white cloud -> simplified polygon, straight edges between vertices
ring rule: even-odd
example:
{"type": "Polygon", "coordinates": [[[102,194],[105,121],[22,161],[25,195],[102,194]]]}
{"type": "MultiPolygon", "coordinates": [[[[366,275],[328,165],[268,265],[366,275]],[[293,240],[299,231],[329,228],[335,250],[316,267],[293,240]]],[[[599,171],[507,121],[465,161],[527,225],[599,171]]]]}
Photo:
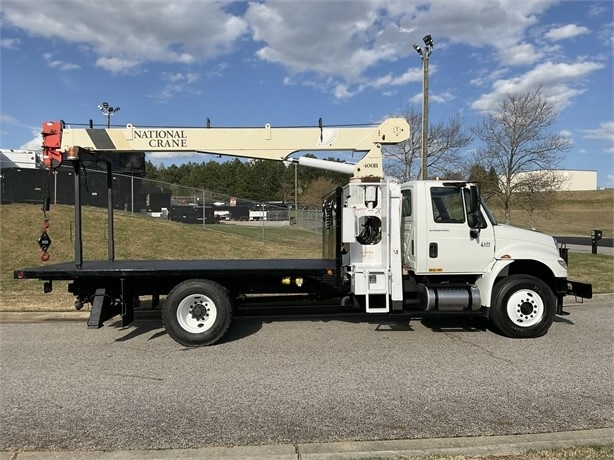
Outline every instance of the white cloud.
{"type": "MultiPolygon", "coordinates": [[[[538,24],[539,16],[558,0],[511,1],[505,0],[429,0],[389,0],[276,2],[270,1],[243,3],[186,0],[171,2],[165,0],[93,2],[89,0],[64,0],[62,9],[35,10],[23,0],[3,0],[3,21],[34,35],[80,45],[83,55],[94,55],[95,65],[113,73],[139,73],[141,68],[151,62],[193,65],[233,52],[238,43],[245,44],[248,37],[253,41],[252,58],[280,66],[289,74],[283,77],[286,84],[311,85],[343,99],[370,89],[387,93],[393,88],[417,81],[418,64],[401,74],[391,72],[389,64],[416,54],[409,44],[432,32],[436,52],[454,44],[480,48],[489,72],[502,71],[496,67],[535,65],[547,55],[548,47],[537,48],[529,40],[527,31],[538,24]]],[[[583,33],[583,28],[565,26],[549,30],[551,37],[583,33]]],[[[483,83],[483,79],[473,79],[474,84],[483,83]]]]}
{"type": "Polygon", "coordinates": [[[507,79],[498,80],[493,83],[491,92],[481,95],[479,99],[473,102],[471,108],[481,112],[489,112],[497,109],[497,104],[509,94],[527,92],[541,85],[543,89],[544,96],[556,103],[560,108],[565,107],[576,96],[585,91],[576,85],[587,75],[603,67],[603,63],[585,61],[571,64],[547,62],[540,64],[524,74],[507,79]]]}
{"type": "Polygon", "coordinates": [[[614,120],[600,123],[599,127],[594,129],[581,130],[579,131],[585,134],[581,137],[592,139],[603,140],[614,143],[614,120]]]}
{"type": "Polygon", "coordinates": [[[405,58],[414,52],[407,43],[419,42],[419,38],[436,29],[435,49],[445,48],[449,42],[466,44],[476,47],[493,47],[503,65],[528,65],[536,62],[544,56],[532,44],[524,42],[525,30],[537,22],[536,16],[553,4],[553,0],[546,0],[508,4],[493,0],[477,2],[473,0],[434,0],[426,4],[417,0],[373,0],[357,2],[289,2],[254,3],[250,5],[245,18],[252,27],[254,40],[263,43],[257,53],[259,59],[281,65],[294,75],[293,82],[301,82],[297,75],[304,74],[302,78],[334,78],[340,80],[332,87],[337,97],[348,97],[369,88],[377,88],[384,91],[406,78],[406,82],[417,81],[407,75],[397,76],[386,73],[375,76],[370,70],[380,67],[387,62],[405,58]]]}
{"type": "Polygon", "coordinates": [[[334,91],[334,95],[336,99],[344,99],[349,98],[355,95],[356,93],[349,90],[347,85],[343,84],[339,84],[335,87],[334,91]]]}
{"type": "Polygon", "coordinates": [[[3,0],[3,21],[37,36],[53,39],[59,39],[70,44],[84,44],[97,55],[96,65],[112,72],[124,72],[146,62],[190,63],[196,60],[203,61],[231,51],[237,40],[247,32],[248,26],[243,19],[227,12],[223,3],[186,0],[171,2],[156,0],[146,3],[130,0],[118,2],[92,2],[88,0],[64,0],[61,8],[32,8],[32,3],[18,0],[3,0]]]}
{"type": "Polygon", "coordinates": [[[34,138],[21,146],[16,148],[20,149],[37,150],[41,148],[42,140],[39,127],[33,127],[32,125],[24,123],[12,116],[6,114],[0,113],[0,131],[3,135],[11,132],[13,128],[24,128],[30,130],[34,138]]]}
{"type": "MultiPolygon", "coordinates": [[[[418,82],[422,80],[423,76],[423,71],[419,68],[410,68],[401,75],[395,76],[390,73],[384,76],[376,78],[369,83],[369,86],[374,88],[394,86],[401,86],[413,82],[418,82]]],[[[436,72],[436,67],[432,65],[430,72],[432,74],[436,72]]]]}
{"type": "Polygon", "coordinates": [[[50,68],[58,68],[61,70],[75,70],[81,67],[77,64],[68,62],[52,58],[54,57],[53,53],[44,53],[43,57],[45,61],[50,68]]]}
{"type": "Polygon", "coordinates": [[[34,138],[22,145],[18,147],[18,149],[29,150],[41,150],[43,141],[41,136],[40,133],[36,134],[34,138]]]}
{"type": "Polygon", "coordinates": [[[545,33],[544,38],[551,41],[557,41],[572,38],[581,35],[590,33],[588,27],[578,26],[574,24],[569,24],[564,26],[552,28],[549,31],[545,33]]]}
{"type": "Polygon", "coordinates": [[[140,60],[133,60],[123,59],[115,57],[102,57],[97,59],[95,64],[96,66],[109,71],[113,73],[122,73],[130,71],[136,68],[140,65],[140,60]]]}
{"type": "Polygon", "coordinates": [[[0,38],[0,46],[1,48],[10,49],[18,49],[21,42],[19,39],[2,38],[1,40],[0,38]]]}
{"type": "MultiPolygon", "coordinates": [[[[455,99],[455,95],[449,92],[445,92],[441,93],[433,93],[429,94],[429,103],[445,103],[455,99]]],[[[423,99],[421,92],[414,95],[410,100],[413,104],[421,104],[423,99]]]]}
{"type": "Polygon", "coordinates": [[[0,114],[0,123],[5,124],[17,124],[18,122],[15,118],[9,115],[4,114],[0,114]]]}
{"type": "Polygon", "coordinates": [[[509,69],[505,67],[496,70],[488,74],[484,72],[479,76],[469,81],[470,85],[478,86],[482,86],[490,82],[495,81],[503,77],[507,73],[509,69]]]}
{"type": "Polygon", "coordinates": [[[251,26],[254,40],[262,44],[255,54],[261,60],[281,65],[293,74],[302,73],[314,73],[322,77],[334,75],[350,83],[360,83],[365,70],[381,62],[396,60],[402,54],[408,55],[407,44],[400,39],[404,35],[390,18],[378,11],[381,6],[385,10],[384,4],[378,1],[365,1],[361,2],[291,2],[251,3],[246,13],[245,18],[251,26]]]}
{"type": "Polygon", "coordinates": [[[218,63],[218,64],[208,70],[206,74],[207,77],[220,77],[224,75],[224,73],[228,67],[228,64],[224,63],[218,63]]]}
{"type": "Polygon", "coordinates": [[[588,16],[591,17],[595,17],[607,12],[608,10],[604,3],[594,3],[590,5],[588,12],[588,16]]]}
{"type": "Polygon", "coordinates": [[[543,55],[541,52],[536,51],[535,47],[531,44],[521,43],[516,45],[512,45],[500,51],[499,54],[502,64],[510,66],[525,65],[533,64],[541,59],[543,55]]]}
{"type": "Polygon", "coordinates": [[[201,94],[200,90],[192,85],[200,80],[200,75],[195,72],[188,72],[184,73],[180,72],[163,72],[161,75],[161,79],[166,82],[162,90],[150,96],[153,99],[161,102],[171,99],[177,95],[184,94],[196,95],[201,94]]]}
{"type": "Polygon", "coordinates": [[[174,73],[162,72],[162,79],[171,82],[184,82],[188,84],[194,83],[194,82],[198,81],[200,77],[197,73],[191,72],[184,73],[178,72],[179,73],[174,73]]]}

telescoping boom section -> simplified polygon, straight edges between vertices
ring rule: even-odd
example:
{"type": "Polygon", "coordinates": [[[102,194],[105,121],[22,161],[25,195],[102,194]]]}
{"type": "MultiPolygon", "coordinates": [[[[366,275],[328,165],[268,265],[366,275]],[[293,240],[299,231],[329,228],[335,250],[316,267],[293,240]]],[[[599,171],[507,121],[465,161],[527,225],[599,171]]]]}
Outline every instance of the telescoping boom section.
{"type": "Polygon", "coordinates": [[[409,139],[409,125],[404,118],[388,118],[378,125],[366,127],[360,126],[326,127],[322,125],[311,127],[273,127],[268,124],[261,128],[194,128],[172,127],[139,127],[129,124],[125,127],[101,129],[67,127],[60,121],[43,123],[43,160],[46,167],[54,169],[67,160],[74,160],[84,153],[97,154],[137,151],[146,152],[195,152],[258,159],[298,161],[309,166],[335,169],[352,174],[355,178],[383,177],[381,146],[387,144],[395,144],[409,139]],[[364,153],[356,165],[331,165],[327,162],[307,158],[289,159],[292,154],[300,151],[347,151],[364,153]]]}

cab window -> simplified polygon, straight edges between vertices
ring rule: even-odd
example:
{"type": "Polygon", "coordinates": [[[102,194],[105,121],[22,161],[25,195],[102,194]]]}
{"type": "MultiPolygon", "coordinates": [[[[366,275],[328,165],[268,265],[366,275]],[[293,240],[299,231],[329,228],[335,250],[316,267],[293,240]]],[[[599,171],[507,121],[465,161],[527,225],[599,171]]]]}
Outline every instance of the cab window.
{"type": "Polygon", "coordinates": [[[433,187],[431,190],[431,197],[433,216],[435,223],[465,223],[465,207],[463,198],[462,189],[457,187],[433,187]]]}
{"type": "Polygon", "coordinates": [[[412,190],[403,190],[402,193],[402,217],[410,217],[412,214],[411,192],[411,191],[412,190]]]}

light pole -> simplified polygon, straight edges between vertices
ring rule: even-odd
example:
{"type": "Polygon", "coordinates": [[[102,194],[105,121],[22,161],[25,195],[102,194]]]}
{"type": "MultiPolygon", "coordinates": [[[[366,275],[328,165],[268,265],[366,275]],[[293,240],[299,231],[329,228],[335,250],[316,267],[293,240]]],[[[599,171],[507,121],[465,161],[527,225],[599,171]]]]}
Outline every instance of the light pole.
{"type": "Polygon", "coordinates": [[[296,226],[298,226],[298,175],[297,171],[298,165],[297,161],[296,163],[295,161],[294,181],[295,191],[294,189],[295,194],[294,199],[295,223],[296,226]]]}
{"type": "Polygon", "coordinates": [[[109,106],[109,102],[103,102],[102,104],[97,107],[101,110],[101,111],[103,115],[107,117],[107,128],[110,128],[110,120],[111,116],[118,112],[120,109],[120,107],[115,107],[109,106]]]}
{"type": "Polygon", "coordinates": [[[428,75],[429,57],[434,46],[432,38],[430,35],[426,35],[423,39],[425,46],[424,50],[419,45],[413,44],[413,47],[420,56],[423,64],[423,95],[422,118],[422,179],[427,180],[427,167],[428,145],[428,75]]]}

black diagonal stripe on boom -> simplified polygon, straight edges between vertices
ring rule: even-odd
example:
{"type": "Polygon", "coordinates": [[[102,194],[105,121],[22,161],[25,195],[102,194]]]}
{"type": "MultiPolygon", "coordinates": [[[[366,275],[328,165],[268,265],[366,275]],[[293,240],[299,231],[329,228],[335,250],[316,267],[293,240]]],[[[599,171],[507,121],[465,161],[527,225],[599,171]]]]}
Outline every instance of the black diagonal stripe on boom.
{"type": "Polygon", "coordinates": [[[85,129],[94,145],[94,149],[99,150],[115,150],[116,147],[105,129],[85,129]]]}

